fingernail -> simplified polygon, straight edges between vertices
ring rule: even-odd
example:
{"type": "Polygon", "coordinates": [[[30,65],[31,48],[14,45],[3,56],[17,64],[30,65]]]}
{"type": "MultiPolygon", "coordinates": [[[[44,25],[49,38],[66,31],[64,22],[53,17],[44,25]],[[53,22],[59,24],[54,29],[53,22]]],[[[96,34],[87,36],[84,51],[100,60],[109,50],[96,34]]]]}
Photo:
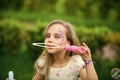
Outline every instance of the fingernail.
{"type": "Polygon", "coordinates": [[[84,42],[81,44],[86,44],[84,42]]]}

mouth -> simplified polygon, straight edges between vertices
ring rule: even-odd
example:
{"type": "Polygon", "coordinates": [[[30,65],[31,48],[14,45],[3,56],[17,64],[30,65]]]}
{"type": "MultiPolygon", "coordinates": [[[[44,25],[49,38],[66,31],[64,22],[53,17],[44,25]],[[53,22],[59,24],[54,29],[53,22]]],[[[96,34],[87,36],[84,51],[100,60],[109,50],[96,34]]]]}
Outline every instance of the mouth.
{"type": "Polygon", "coordinates": [[[47,48],[52,48],[57,47],[52,45],[51,45],[47,45],[46,44],[47,48]]]}
{"type": "Polygon", "coordinates": [[[51,43],[46,43],[46,48],[58,48],[60,46],[52,43],[51,43]]]}

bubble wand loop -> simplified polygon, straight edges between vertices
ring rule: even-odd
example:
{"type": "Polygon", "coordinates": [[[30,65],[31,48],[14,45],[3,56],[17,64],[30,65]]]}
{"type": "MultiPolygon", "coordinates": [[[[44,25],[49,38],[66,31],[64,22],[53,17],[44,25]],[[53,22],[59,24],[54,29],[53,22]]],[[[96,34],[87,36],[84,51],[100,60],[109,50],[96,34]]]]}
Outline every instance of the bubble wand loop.
{"type": "Polygon", "coordinates": [[[82,47],[71,45],[73,46],[61,46],[51,43],[33,43],[34,46],[42,47],[47,48],[63,48],[67,51],[76,52],[78,48],[80,50],[82,51],[80,52],[86,53],[86,49],[85,51],[82,47]]]}
{"type": "Polygon", "coordinates": [[[33,43],[34,46],[42,47],[47,48],[59,48],[61,47],[57,45],[52,43],[33,43]]]}

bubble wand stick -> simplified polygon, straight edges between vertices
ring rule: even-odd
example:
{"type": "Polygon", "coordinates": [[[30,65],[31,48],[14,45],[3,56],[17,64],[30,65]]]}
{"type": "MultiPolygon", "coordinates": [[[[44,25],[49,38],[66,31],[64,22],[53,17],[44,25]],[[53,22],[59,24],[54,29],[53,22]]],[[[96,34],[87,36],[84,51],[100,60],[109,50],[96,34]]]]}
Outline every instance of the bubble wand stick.
{"type": "Polygon", "coordinates": [[[86,53],[86,49],[85,51],[81,46],[73,46],[75,45],[69,46],[61,46],[51,43],[33,43],[34,46],[42,47],[47,48],[63,48],[67,51],[76,52],[78,48],[80,50],[82,51],[80,52],[86,53]]]}

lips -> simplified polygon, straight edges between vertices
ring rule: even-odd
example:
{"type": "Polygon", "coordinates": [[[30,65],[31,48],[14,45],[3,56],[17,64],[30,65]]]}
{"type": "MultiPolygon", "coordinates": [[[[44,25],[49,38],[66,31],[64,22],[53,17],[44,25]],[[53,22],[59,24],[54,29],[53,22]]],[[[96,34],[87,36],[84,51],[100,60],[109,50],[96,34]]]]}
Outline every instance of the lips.
{"type": "Polygon", "coordinates": [[[45,43],[46,48],[59,48],[60,46],[56,44],[52,43],[45,43]]]}
{"type": "Polygon", "coordinates": [[[51,45],[47,45],[46,44],[47,48],[52,48],[56,46],[51,45]]]}
{"type": "Polygon", "coordinates": [[[47,46],[46,44],[47,48],[56,48],[58,46],[51,44],[47,44],[47,46]]]}

